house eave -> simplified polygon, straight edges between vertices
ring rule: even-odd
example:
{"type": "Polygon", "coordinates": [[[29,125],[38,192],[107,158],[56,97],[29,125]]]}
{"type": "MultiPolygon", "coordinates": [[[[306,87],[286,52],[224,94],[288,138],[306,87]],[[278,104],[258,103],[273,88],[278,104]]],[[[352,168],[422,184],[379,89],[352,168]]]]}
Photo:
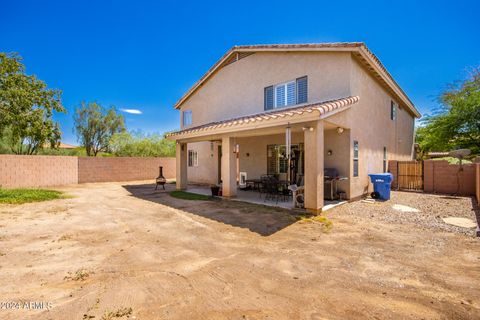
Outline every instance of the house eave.
{"type": "Polygon", "coordinates": [[[357,96],[333,100],[302,105],[291,108],[281,109],[232,119],[224,121],[211,123],[166,134],[167,139],[174,140],[200,139],[209,136],[216,136],[229,133],[235,133],[292,124],[302,123],[327,118],[339,112],[345,111],[358,102],[360,98],[357,96]]]}

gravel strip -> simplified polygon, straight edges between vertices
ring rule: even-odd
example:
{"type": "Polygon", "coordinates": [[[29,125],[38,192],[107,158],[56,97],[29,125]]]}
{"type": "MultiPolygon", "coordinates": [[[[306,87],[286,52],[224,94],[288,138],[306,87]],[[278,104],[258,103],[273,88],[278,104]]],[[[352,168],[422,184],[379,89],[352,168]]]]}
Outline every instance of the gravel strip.
{"type": "Polygon", "coordinates": [[[446,231],[472,236],[476,236],[476,228],[468,229],[447,224],[441,219],[448,217],[461,217],[470,219],[476,221],[475,213],[474,209],[475,201],[473,197],[456,197],[445,195],[438,195],[408,192],[392,191],[390,200],[383,202],[378,201],[372,204],[356,201],[336,208],[330,213],[333,215],[342,215],[357,216],[361,218],[369,218],[378,219],[387,222],[405,224],[413,224],[430,229],[434,229],[446,231]],[[395,204],[400,204],[421,210],[419,212],[402,212],[391,208],[395,204]]]}

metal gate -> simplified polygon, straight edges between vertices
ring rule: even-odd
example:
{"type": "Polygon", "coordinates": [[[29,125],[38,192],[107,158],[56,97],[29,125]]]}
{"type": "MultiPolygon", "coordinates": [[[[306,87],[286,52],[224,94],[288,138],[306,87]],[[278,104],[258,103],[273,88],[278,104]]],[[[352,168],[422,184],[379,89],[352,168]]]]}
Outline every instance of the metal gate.
{"type": "Polygon", "coordinates": [[[400,190],[415,190],[419,191],[423,190],[423,182],[424,178],[423,171],[423,161],[397,161],[397,188],[400,190]]]}

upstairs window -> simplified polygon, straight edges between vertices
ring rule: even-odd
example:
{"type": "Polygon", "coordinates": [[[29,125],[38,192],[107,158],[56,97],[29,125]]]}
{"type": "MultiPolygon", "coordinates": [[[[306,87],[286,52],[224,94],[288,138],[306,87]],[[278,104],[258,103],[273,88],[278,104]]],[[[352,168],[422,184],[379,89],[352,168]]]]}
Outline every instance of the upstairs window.
{"type": "Polygon", "coordinates": [[[184,127],[189,126],[192,124],[192,111],[190,110],[186,110],[182,112],[182,116],[183,122],[182,122],[184,127]]]}
{"type": "Polygon", "coordinates": [[[197,151],[192,150],[188,150],[188,166],[191,167],[197,167],[198,165],[198,155],[197,151]]]}
{"type": "Polygon", "coordinates": [[[296,81],[296,90],[297,99],[296,103],[298,104],[307,103],[308,101],[308,80],[307,76],[303,76],[305,77],[297,78],[296,81]]]}
{"type": "Polygon", "coordinates": [[[307,76],[305,76],[288,82],[275,85],[264,88],[264,109],[268,110],[276,108],[280,108],[308,102],[308,91],[307,76]]]}
{"type": "Polygon", "coordinates": [[[397,108],[396,104],[392,101],[391,102],[391,111],[390,116],[392,121],[393,119],[393,122],[396,118],[397,112],[397,108]]]}
{"type": "Polygon", "coordinates": [[[281,84],[275,86],[275,108],[285,107],[286,106],[290,106],[296,104],[296,85],[295,81],[292,81],[287,83],[281,84]]]}

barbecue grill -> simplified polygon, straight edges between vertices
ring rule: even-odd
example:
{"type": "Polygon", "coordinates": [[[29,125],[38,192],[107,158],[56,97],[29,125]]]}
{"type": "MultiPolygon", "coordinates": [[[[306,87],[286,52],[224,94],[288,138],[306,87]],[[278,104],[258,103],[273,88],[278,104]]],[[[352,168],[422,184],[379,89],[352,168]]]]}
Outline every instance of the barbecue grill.
{"type": "Polygon", "coordinates": [[[338,199],[338,181],[345,180],[348,178],[339,176],[338,170],[335,168],[324,168],[324,198],[329,200],[333,200],[338,199]]]}
{"type": "Polygon", "coordinates": [[[165,187],[166,179],[163,175],[163,168],[161,165],[159,168],[159,175],[156,179],[156,185],[155,189],[156,191],[159,185],[163,187],[163,190],[165,190],[165,187]]]}

